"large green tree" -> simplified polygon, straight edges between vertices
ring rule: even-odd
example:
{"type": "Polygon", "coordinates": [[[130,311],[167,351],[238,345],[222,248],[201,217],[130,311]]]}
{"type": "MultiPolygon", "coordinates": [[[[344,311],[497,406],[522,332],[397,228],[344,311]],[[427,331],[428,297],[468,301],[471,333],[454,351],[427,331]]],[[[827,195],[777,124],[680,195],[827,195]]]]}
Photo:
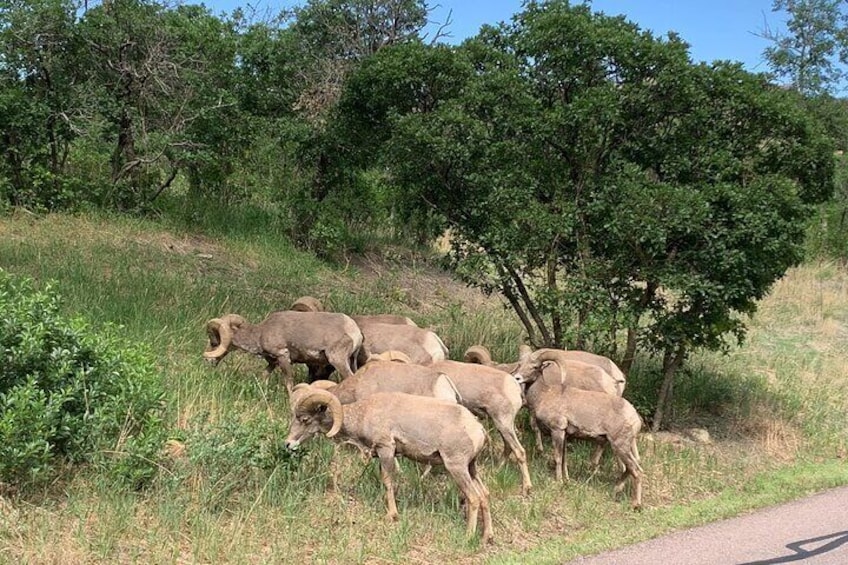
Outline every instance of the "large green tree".
{"type": "Polygon", "coordinates": [[[471,283],[508,299],[534,344],[602,349],[629,363],[637,347],[658,353],[664,364],[653,427],[660,427],[676,371],[695,348],[724,349],[727,335],[744,336],[744,317],[790,265],[799,261],[807,204],[825,199],[831,191],[832,158],[829,145],[803,111],[793,93],[771,86],[763,77],[749,74],[736,64],[692,65],[686,44],[676,37],[658,38],[624,19],[593,13],[587,5],[530,1],[511,23],[488,28],[453,52],[441,75],[422,71],[421,62],[433,59],[411,49],[405,79],[398,76],[403,53],[380,53],[362,68],[363,80],[353,79],[340,107],[373,111],[359,122],[392,127],[382,154],[413,210],[427,211],[452,230],[454,267],[471,283]],[[618,348],[620,333],[628,335],[624,353],[618,348]]]}
{"type": "Polygon", "coordinates": [[[70,143],[79,134],[79,94],[75,87],[76,70],[80,60],[80,45],[75,31],[74,4],[68,0],[38,0],[34,1],[4,0],[0,5],[0,51],[2,59],[0,71],[0,151],[2,158],[0,169],[3,173],[5,190],[0,186],[0,195],[17,205],[61,205],[66,181],[65,173],[70,143]]]}
{"type": "Polygon", "coordinates": [[[212,139],[208,127],[197,127],[196,123],[214,124],[218,112],[234,104],[226,72],[234,63],[235,51],[229,26],[208,13],[205,8],[194,6],[172,8],[153,0],[111,0],[88,10],[78,26],[90,53],[86,68],[86,84],[97,102],[99,114],[104,120],[103,136],[111,140],[110,175],[118,205],[133,205],[153,199],[172,183],[180,169],[212,139]]]}

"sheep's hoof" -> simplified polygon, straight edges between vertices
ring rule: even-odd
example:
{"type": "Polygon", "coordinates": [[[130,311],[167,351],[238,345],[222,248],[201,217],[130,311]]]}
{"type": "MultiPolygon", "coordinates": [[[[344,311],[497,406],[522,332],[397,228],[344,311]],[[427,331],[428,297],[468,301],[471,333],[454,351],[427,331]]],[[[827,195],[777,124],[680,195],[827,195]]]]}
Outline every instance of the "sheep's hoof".
{"type": "Polygon", "coordinates": [[[388,513],[386,516],[387,520],[391,522],[397,522],[399,519],[399,515],[396,513],[388,513]]]}

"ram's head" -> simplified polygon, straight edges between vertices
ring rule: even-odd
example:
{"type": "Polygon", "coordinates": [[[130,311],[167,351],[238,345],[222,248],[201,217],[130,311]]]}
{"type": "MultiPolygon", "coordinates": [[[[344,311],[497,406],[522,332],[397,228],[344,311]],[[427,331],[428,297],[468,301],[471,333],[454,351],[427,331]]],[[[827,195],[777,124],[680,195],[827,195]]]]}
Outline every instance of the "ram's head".
{"type": "Polygon", "coordinates": [[[312,386],[302,383],[295,387],[290,398],[291,412],[290,430],[285,443],[287,448],[292,449],[314,436],[325,431],[328,438],[334,437],[342,427],[343,417],[343,408],[338,398],[320,386],[312,386]]]}
{"type": "Polygon", "coordinates": [[[207,348],[203,355],[204,359],[213,365],[217,365],[233,348],[233,332],[246,323],[245,319],[238,315],[234,314],[229,314],[221,318],[214,318],[208,321],[206,327],[209,343],[207,348]]]}

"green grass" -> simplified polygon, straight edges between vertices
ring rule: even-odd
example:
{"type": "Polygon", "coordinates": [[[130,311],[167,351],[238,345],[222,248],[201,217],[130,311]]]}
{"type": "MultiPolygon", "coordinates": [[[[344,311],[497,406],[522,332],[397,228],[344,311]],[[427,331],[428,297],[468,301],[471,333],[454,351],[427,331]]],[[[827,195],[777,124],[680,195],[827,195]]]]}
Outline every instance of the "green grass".
{"type": "MultiPolygon", "coordinates": [[[[490,427],[491,444],[479,466],[491,493],[497,542],[489,548],[466,538],[457,491],[442,471],[421,479],[419,466],[403,461],[398,487],[399,523],[386,522],[384,494],[376,467],[347,448],[340,448],[334,462],[339,490],[330,490],[333,449],[325,439],[312,440],[297,460],[279,450],[288,425],[287,396],[277,379],[265,379],[262,361],[234,352],[215,370],[202,362],[206,319],[234,311],[256,322],[270,311],[285,308],[297,297],[310,293],[339,312],[399,312],[437,329],[457,359],[472,343],[488,344],[496,359],[514,359],[522,330],[497,299],[487,299],[454,282],[415,255],[394,252],[327,264],[292,247],[282,234],[282,222],[269,213],[186,207],[155,221],[110,216],[32,215],[20,212],[0,219],[0,268],[44,282],[55,278],[67,312],[86,314],[92,321],[122,323],[127,340],[152,344],[168,386],[169,427],[185,452],[166,458],[160,478],[152,488],[136,493],[117,489],[92,469],[69,473],[44,491],[0,498],[0,561],[21,562],[323,562],[424,561],[558,562],[848,483],[846,457],[848,324],[848,273],[837,264],[817,263],[794,269],[759,307],[746,344],[726,356],[698,353],[679,377],[669,423],[675,428],[707,427],[716,441],[706,446],[644,435],[640,443],[646,475],[643,513],[630,512],[626,499],[612,499],[613,466],[608,456],[597,476],[589,477],[586,446],[575,445],[569,459],[572,481],[559,485],[553,480],[548,453],[539,456],[522,417],[522,438],[529,453],[534,493],[522,497],[517,467],[501,460],[501,440],[490,427]]],[[[631,376],[627,396],[639,407],[639,398],[649,398],[657,379],[655,365],[642,358],[631,376]]]]}

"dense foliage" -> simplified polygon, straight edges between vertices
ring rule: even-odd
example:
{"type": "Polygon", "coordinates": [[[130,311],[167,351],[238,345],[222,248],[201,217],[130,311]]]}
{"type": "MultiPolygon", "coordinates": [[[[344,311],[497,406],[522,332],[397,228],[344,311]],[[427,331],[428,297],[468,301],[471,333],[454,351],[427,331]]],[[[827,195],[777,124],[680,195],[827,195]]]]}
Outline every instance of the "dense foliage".
{"type": "Polygon", "coordinates": [[[159,452],[164,440],[162,383],[149,355],[142,347],[123,338],[118,328],[95,329],[81,317],[67,318],[60,313],[61,298],[51,285],[38,291],[31,280],[14,277],[0,269],[0,361],[0,481],[15,483],[37,483],[53,476],[66,464],[93,462],[104,467],[117,478],[137,488],[154,476],[159,452]]]}
{"type": "Polygon", "coordinates": [[[132,211],[149,211],[163,194],[176,192],[194,201],[210,198],[225,202],[256,201],[279,211],[291,236],[300,243],[337,245],[347,232],[344,217],[365,218],[373,200],[361,181],[331,172],[334,156],[324,140],[324,122],[350,72],[363,60],[386,46],[417,40],[428,22],[429,6],[421,0],[319,0],[264,19],[247,8],[217,17],[202,5],[143,0],[118,0],[80,3],[74,0],[0,1],[0,127],[0,202],[36,209],[54,210],[92,206],[132,211]],[[347,183],[361,198],[336,198],[325,204],[329,184],[347,183]]]}
{"type": "MultiPolygon", "coordinates": [[[[628,367],[638,350],[662,357],[667,391],[675,372],[694,348],[722,349],[745,334],[744,318],[788,267],[800,261],[813,207],[829,199],[833,186],[833,148],[846,149],[843,101],[821,94],[839,80],[839,48],[845,45],[841,4],[832,1],[774,2],[792,17],[766,54],[775,74],[795,88],[776,87],[771,76],[750,74],[734,62],[692,63],[683,37],[658,37],[625,19],[593,12],[589,3],[527,1],[510,22],[486,27],[459,47],[437,43],[440,31],[429,22],[433,5],[423,0],[313,0],[263,20],[243,9],[217,17],[202,5],[172,4],[155,0],[116,0],[79,3],[72,0],[0,1],[0,204],[48,210],[93,206],[150,212],[166,194],[191,213],[207,201],[255,205],[297,244],[332,259],[364,248],[376,235],[403,236],[423,244],[448,231],[452,236],[451,267],[469,283],[506,297],[534,345],[565,345],[607,352],[628,367]]],[[[817,236],[819,251],[841,253],[845,199],[838,200],[817,236]]]]}
{"type": "Polygon", "coordinates": [[[624,366],[638,348],[661,354],[666,377],[659,397],[667,396],[675,371],[694,348],[724,349],[727,334],[743,338],[744,318],[777,279],[803,256],[803,234],[811,205],[828,199],[832,190],[833,162],[831,141],[804,110],[800,97],[730,63],[692,64],[686,44],[675,36],[661,40],[622,18],[593,13],[588,6],[554,2],[529,2],[511,23],[489,28],[446,55],[425,46],[381,52],[352,79],[341,108],[362,114],[354,133],[372,124],[371,139],[384,139],[381,164],[393,172],[408,210],[433,212],[454,235],[452,261],[469,283],[503,294],[521,319],[533,344],[606,350],[615,355],[619,328],[629,334],[624,366]],[[450,60],[433,73],[431,61],[441,56],[450,60]]]}

